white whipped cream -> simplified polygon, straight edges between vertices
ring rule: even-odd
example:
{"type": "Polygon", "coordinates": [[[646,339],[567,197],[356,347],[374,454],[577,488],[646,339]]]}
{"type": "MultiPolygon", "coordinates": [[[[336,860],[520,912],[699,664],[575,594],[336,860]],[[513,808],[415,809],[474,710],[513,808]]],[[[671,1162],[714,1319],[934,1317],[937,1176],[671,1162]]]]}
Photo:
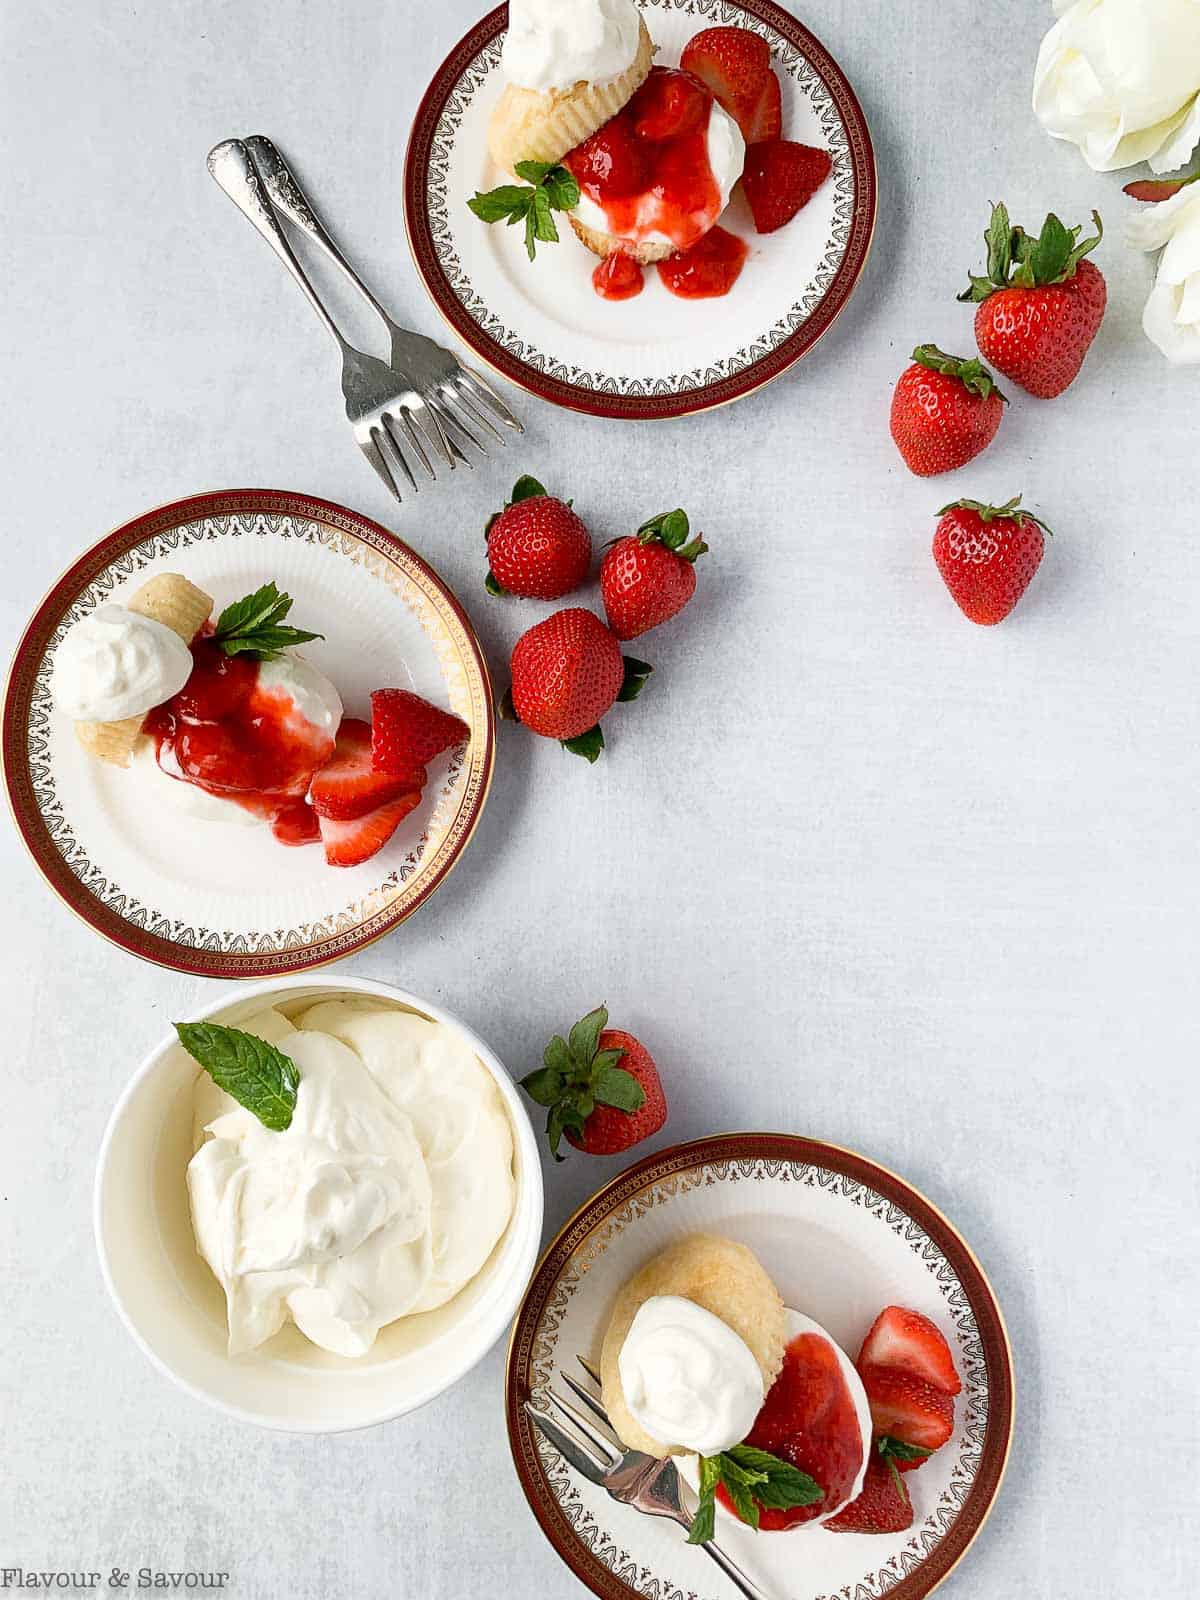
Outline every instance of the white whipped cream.
{"type": "Polygon", "coordinates": [[[295,712],[328,736],[335,736],[343,715],[343,704],[336,686],[309,661],[295,650],[285,650],[279,657],[259,663],[258,680],[259,688],[266,693],[282,693],[291,699],[295,712]]]}
{"type": "Polygon", "coordinates": [[[498,1090],[465,1041],[450,1028],[365,1002],[325,1002],[302,1014],[299,1029],[277,1011],[267,1011],[241,1027],[278,1045],[297,1064],[300,1080],[292,1123],[286,1132],[271,1132],[201,1073],[194,1094],[198,1149],[187,1169],[196,1244],[226,1293],[231,1355],[255,1349],[291,1319],[310,1341],[343,1357],[368,1353],[380,1329],[398,1318],[444,1305],[479,1272],[509,1223],[514,1203],[511,1129],[498,1090]]]}
{"type": "Polygon", "coordinates": [[[507,78],[513,85],[535,91],[567,90],[583,80],[592,84],[604,84],[626,72],[636,59],[640,35],[640,17],[633,0],[510,0],[508,30],[502,54],[502,67],[507,78]]]}
{"type": "MultiPolygon", "coordinates": [[[[707,153],[712,173],[720,191],[719,216],[727,208],[734,188],[744,172],[746,145],[739,126],[720,104],[713,101],[707,134],[707,153]]],[[[572,213],[586,228],[611,233],[612,228],[602,207],[585,194],[581,194],[580,202],[572,213]]],[[[678,242],[657,229],[639,222],[622,236],[636,243],[667,243],[677,247],[678,242]]],[[[657,206],[657,199],[652,189],[645,196],[642,207],[647,225],[653,221],[657,206]]]]}
{"type": "Polygon", "coordinates": [[[75,721],[94,722],[120,721],[143,714],[170,698],[183,687],[192,670],[192,656],[186,643],[167,626],[115,604],[106,604],[72,627],[55,652],[49,688],[56,707],[75,721]]]}
{"type": "Polygon", "coordinates": [[[652,1437],[708,1457],[745,1440],[765,1399],[762,1375],[754,1355],[738,1334],[716,1315],[680,1296],[655,1296],[645,1302],[637,1312],[617,1359],[625,1399],[634,1418],[652,1437]]]}

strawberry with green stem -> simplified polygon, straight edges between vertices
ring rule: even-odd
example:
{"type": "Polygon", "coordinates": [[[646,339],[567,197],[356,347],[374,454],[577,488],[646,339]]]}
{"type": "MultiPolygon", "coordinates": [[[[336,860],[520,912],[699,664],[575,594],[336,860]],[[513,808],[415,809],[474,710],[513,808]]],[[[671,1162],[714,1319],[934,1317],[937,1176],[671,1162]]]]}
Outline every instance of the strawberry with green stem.
{"type": "Polygon", "coordinates": [[[619,1154],[660,1130],[667,1120],[667,1103],[656,1064],[645,1046],[628,1032],[608,1029],[608,1009],[602,1005],[574,1024],[566,1040],[556,1034],[544,1050],[543,1065],[520,1081],[525,1092],[548,1112],[546,1132],[550,1150],[556,1161],[563,1159],[559,1148],[563,1135],[575,1147],[593,1156],[619,1154]]]}
{"type": "Polygon", "coordinates": [[[553,215],[554,211],[569,212],[579,205],[581,194],[579,184],[567,168],[558,164],[527,161],[516,164],[515,173],[524,183],[503,185],[487,192],[477,192],[467,203],[474,214],[490,225],[504,219],[510,227],[524,222],[526,250],[530,261],[535,261],[538,242],[557,243],[560,237],[553,215]]]}
{"type": "Polygon", "coordinates": [[[485,531],[490,566],[485,585],[491,594],[551,600],[563,597],[584,583],[591,565],[592,547],[589,531],[571,504],[548,494],[542,483],[527,474],[518,480],[504,509],[490,518],[485,531]]]}
{"type": "Polygon", "coordinates": [[[933,555],[946,586],[964,614],[978,625],[996,625],[1010,614],[1030,584],[1042,560],[1048,527],[1033,513],[1020,509],[1020,495],[1000,507],[966,499],[942,508],[933,543],[933,555]]]}
{"type": "Polygon", "coordinates": [[[701,536],[691,537],[688,515],[680,508],[650,518],[635,534],[615,541],[607,550],[600,568],[601,594],[610,628],[620,641],[628,641],[671,619],[693,598],[697,585],[695,562],[710,549],[701,536]]]}
{"type": "Polygon", "coordinates": [[[988,249],[986,275],[971,275],[969,286],[959,299],[976,304],[976,336],[981,354],[991,365],[1037,398],[1055,398],[1074,382],[1104,318],[1108,290],[1100,270],[1087,258],[1103,239],[1103,224],[1094,211],[1095,235],[1081,240],[1082,227],[1068,228],[1051,212],[1036,239],[1011,224],[1005,205],[995,205],[985,237],[988,249]]]}

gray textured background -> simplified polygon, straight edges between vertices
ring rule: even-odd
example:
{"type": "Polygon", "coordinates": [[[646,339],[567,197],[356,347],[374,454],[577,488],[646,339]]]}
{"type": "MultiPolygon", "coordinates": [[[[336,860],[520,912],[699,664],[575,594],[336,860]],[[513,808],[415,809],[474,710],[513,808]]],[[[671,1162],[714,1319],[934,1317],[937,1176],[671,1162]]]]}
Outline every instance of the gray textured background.
{"type": "MultiPolygon", "coordinates": [[[[862,98],[877,141],[882,199],[875,253],[852,306],[810,360],[765,392],[707,418],[634,428],[564,415],[525,398],[526,448],[398,517],[345,435],[328,345],[288,282],[204,173],[204,152],[221,136],[266,130],[288,151],[359,262],[401,313],[437,331],[406,257],[399,188],[407,131],[422,86],[484,0],[354,6],[311,0],[5,0],[0,9],[0,362],[5,650],[56,573],[112,524],[194,490],[250,484],[310,490],[377,515],[429,555],[468,602],[496,667],[536,611],[483,597],[480,527],[520,467],[572,494],[601,541],[679,497],[699,516],[714,548],[690,613],[644,646],[660,670],[642,703],[612,720],[610,752],[595,770],[510,729],[477,841],[441,893],[409,926],[352,964],[453,1006],[521,1069],[551,1032],[601,998],[656,1051],[674,1104],[663,1142],[729,1128],[776,1127],[859,1147],[908,1176],[955,1217],[991,1272],[1011,1324],[1020,1381],[1020,1422],[1009,1481],[992,1522],[947,1592],[986,1600],[1196,1592],[1197,1097],[1193,1014],[1200,725],[1196,688],[1200,373],[1171,371],[1138,329],[1150,266],[1119,245],[1120,186],[1041,134],[1027,107],[1033,60],[1051,8],[1034,0],[807,0],[804,18],[838,55],[862,98]],[[970,312],[954,304],[994,197],[1029,221],[1101,207],[1115,235],[1101,253],[1114,304],[1081,382],[1057,404],[1015,403],[993,451],[955,479],[923,485],[902,470],[885,431],[890,387],[915,341],[968,348],[970,312]],[[1035,588],[1003,629],[975,630],[954,611],[928,556],[935,508],[959,494],[1004,497],[1022,489],[1058,532],[1035,588]]],[[[214,986],[154,971],[105,946],[55,902],[4,828],[4,1101],[0,1117],[0,1564],[228,1568],[237,1596],[465,1597],[490,1584],[559,1597],[582,1593],[529,1517],[507,1459],[498,1350],[452,1394],[407,1422],[344,1439],[280,1439],[235,1425],[176,1393],[127,1340],[101,1289],[88,1219],[94,1156],[111,1103],[144,1050],[214,986]]],[[[578,1158],[549,1176],[547,1224],[555,1226],[615,1168],[578,1158]]]]}

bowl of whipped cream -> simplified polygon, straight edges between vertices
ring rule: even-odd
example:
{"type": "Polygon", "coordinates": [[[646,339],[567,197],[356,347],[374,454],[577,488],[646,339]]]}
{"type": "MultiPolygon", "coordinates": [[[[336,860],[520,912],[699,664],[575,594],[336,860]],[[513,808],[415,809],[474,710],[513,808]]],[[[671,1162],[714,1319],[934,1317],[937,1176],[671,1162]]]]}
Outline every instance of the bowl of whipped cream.
{"type": "Polygon", "coordinates": [[[442,1393],[475,1366],[509,1327],[536,1263],[543,1218],[543,1178],[533,1129],[505,1067],[483,1041],[446,1010],[382,982],[298,976],[241,988],[197,1013],[150,1054],[123,1092],[104,1136],[96,1179],[93,1220],[103,1276],[127,1329],[149,1357],[189,1393],[242,1420],[286,1431],[320,1433],[365,1427],[403,1416],[442,1393]]]}

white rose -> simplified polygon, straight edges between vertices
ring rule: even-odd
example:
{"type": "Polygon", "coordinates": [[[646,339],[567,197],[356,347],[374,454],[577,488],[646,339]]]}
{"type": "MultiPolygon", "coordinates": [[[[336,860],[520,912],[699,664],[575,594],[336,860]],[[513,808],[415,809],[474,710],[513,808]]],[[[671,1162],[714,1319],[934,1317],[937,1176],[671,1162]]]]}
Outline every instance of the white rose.
{"type": "Polygon", "coordinates": [[[1174,364],[1200,364],[1200,184],[1190,185],[1165,202],[1148,205],[1126,225],[1129,244],[1146,251],[1161,250],[1156,282],[1144,312],[1143,325],[1148,336],[1174,364]]]}
{"type": "Polygon", "coordinates": [[[1053,0],[1059,19],[1043,41],[1036,69],[1033,103],[1035,112],[1050,135],[1075,143],[1093,170],[1109,171],[1148,161],[1156,172],[1170,172],[1187,162],[1200,139],[1200,0],[1053,0]]]}

